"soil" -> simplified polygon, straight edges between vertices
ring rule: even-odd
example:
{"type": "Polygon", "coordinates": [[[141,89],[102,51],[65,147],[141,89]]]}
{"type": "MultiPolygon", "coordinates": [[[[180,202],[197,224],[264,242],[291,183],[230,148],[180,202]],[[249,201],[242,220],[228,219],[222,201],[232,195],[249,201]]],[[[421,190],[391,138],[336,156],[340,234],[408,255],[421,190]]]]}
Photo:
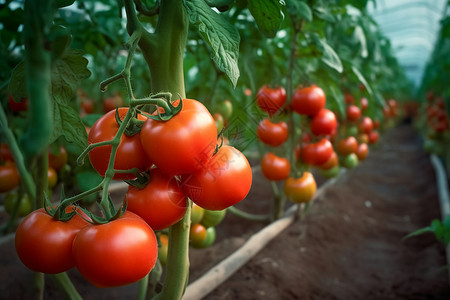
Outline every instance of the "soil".
{"type": "MultiPolygon", "coordinates": [[[[305,219],[296,221],[229,279],[204,299],[409,299],[450,299],[449,277],[444,247],[431,233],[403,240],[404,236],[413,231],[429,225],[431,220],[440,218],[440,214],[435,175],[428,156],[422,149],[422,142],[408,124],[402,124],[385,133],[376,147],[372,148],[369,157],[356,168],[346,172],[315,201],[305,219]]],[[[269,223],[248,221],[228,213],[225,219],[217,228],[217,241],[207,249],[190,249],[190,282],[194,281],[219,262],[245,243],[251,235],[269,223]]],[[[32,280],[32,273],[21,264],[15,253],[13,237],[9,236],[0,242],[0,299],[30,299],[32,294],[27,284],[32,280]]],[[[249,196],[236,207],[257,214],[269,213],[272,194],[270,186],[255,167],[253,186],[249,196]]],[[[137,291],[136,285],[112,289],[97,289],[88,284],[74,268],[69,275],[80,293],[86,299],[133,299],[137,291]]],[[[50,275],[46,277],[45,299],[62,299],[62,295],[55,287],[50,275]]],[[[326,181],[317,175],[318,185],[326,181]]]]}

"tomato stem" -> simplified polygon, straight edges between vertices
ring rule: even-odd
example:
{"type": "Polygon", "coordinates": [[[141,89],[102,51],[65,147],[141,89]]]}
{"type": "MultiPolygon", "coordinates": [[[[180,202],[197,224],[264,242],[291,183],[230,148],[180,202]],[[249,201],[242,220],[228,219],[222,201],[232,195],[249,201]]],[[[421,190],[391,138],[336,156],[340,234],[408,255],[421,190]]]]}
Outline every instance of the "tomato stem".
{"type": "Polygon", "coordinates": [[[50,275],[51,277],[57,285],[62,293],[63,293],[66,299],[75,300],[81,300],[83,299],[78,292],[72,283],[69,277],[66,272],[62,272],[64,273],[52,274],[50,275]]]}
{"type": "Polygon", "coordinates": [[[247,220],[256,221],[268,221],[270,220],[270,216],[268,214],[260,215],[249,213],[241,210],[233,206],[231,206],[226,209],[235,215],[247,220]]]}

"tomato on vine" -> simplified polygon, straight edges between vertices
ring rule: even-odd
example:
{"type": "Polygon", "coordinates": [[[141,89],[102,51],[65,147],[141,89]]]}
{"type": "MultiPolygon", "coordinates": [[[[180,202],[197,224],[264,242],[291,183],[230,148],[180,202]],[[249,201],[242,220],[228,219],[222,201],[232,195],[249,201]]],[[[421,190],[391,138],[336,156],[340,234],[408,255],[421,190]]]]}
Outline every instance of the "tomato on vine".
{"type": "Polygon", "coordinates": [[[331,157],[334,151],[331,142],[327,139],[324,138],[319,141],[315,143],[311,143],[305,144],[301,147],[301,151],[298,151],[300,156],[297,155],[297,157],[301,157],[302,161],[308,165],[317,166],[321,165],[327,162],[331,157]]]}
{"type": "Polygon", "coordinates": [[[16,102],[11,94],[8,97],[8,104],[11,110],[11,111],[15,112],[26,111],[28,108],[28,98],[23,98],[16,102]]]}
{"type": "MultiPolygon", "coordinates": [[[[187,99],[183,99],[182,110],[167,121],[160,121],[149,119],[145,122],[140,134],[140,139],[147,155],[150,159],[160,170],[168,175],[172,176],[201,171],[214,152],[217,140],[217,129],[213,118],[205,106],[197,100],[187,99]]],[[[175,106],[179,105],[180,100],[174,102],[175,106]]]]}
{"type": "Polygon", "coordinates": [[[260,141],[267,145],[276,147],[280,145],[286,141],[288,137],[288,127],[286,123],[282,121],[275,123],[270,121],[269,119],[265,118],[258,124],[257,131],[257,135],[260,141]]]}
{"type": "Polygon", "coordinates": [[[204,241],[207,237],[207,229],[201,224],[197,223],[191,225],[189,239],[191,245],[194,247],[198,248],[204,241]]]}
{"type": "Polygon", "coordinates": [[[375,131],[371,131],[368,136],[368,140],[369,144],[373,144],[377,142],[379,138],[379,132],[374,130],[375,131]]]}
{"type": "Polygon", "coordinates": [[[58,181],[58,176],[56,170],[51,167],[49,167],[47,171],[48,175],[48,188],[51,189],[55,187],[58,181]]]}
{"type": "Polygon", "coordinates": [[[325,107],[326,97],[324,92],[319,86],[313,85],[308,87],[302,88],[297,88],[292,98],[292,107],[294,111],[298,113],[303,115],[312,116],[316,114],[325,107]]]}
{"type": "Polygon", "coordinates": [[[0,193],[6,192],[10,191],[18,186],[20,182],[20,176],[16,166],[13,162],[7,161],[7,163],[3,165],[0,165],[0,193]]]}
{"type": "Polygon", "coordinates": [[[369,134],[373,129],[373,122],[371,118],[366,116],[364,117],[363,117],[358,126],[359,130],[360,133],[364,133],[369,134]]]}
{"type": "Polygon", "coordinates": [[[303,203],[308,202],[312,199],[316,192],[317,187],[316,182],[313,176],[310,172],[304,172],[302,176],[298,178],[290,177],[287,178],[284,184],[284,191],[286,195],[289,200],[295,203],[303,203]]]}
{"type": "Polygon", "coordinates": [[[19,217],[23,217],[29,214],[32,210],[32,203],[30,198],[27,194],[23,194],[20,199],[18,199],[19,195],[16,191],[14,191],[7,194],[4,199],[3,204],[6,212],[11,216],[12,214],[17,201],[19,201],[17,215],[19,217]]]}
{"type": "MultiPolygon", "coordinates": [[[[141,171],[145,171],[149,169],[152,164],[145,151],[141,143],[140,134],[138,133],[132,136],[122,134],[117,151],[114,164],[114,169],[119,170],[129,170],[135,168],[141,171]]],[[[107,141],[113,139],[119,128],[115,115],[117,110],[111,110],[95,122],[90,131],[88,137],[88,144],[92,144],[107,141]]],[[[111,153],[112,147],[110,144],[93,148],[89,153],[89,158],[93,167],[101,176],[105,176],[111,153]]],[[[134,173],[116,173],[113,178],[116,179],[132,179],[136,177],[134,173]]],[[[118,108],[118,115],[122,121],[128,111],[128,108],[118,108]]],[[[139,114],[136,117],[144,122],[147,118],[139,114]]]]}
{"type": "Polygon", "coordinates": [[[347,155],[351,153],[355,153],[357,149],[358,145],[358,143],[355,137],[351,136],[348,137],[343,139],[338,142],[337,149],[338,152],[343,155],[347,155]]]}
{"type": "Polygon", "coordinates": [[[358,165],[359,161],[357,155],[354,153],[350,153],[342,158],[341,161],[341,165],[346,168],[349,169],[355,168],[358,165]]]}
{"type": "Polygon", "coordinates": [[[361,143],[360,145],[359,143],[357,150],[355,154],[357,155],[359,161],[361,161],[365,159],[368,155],[369,153],[369,149],[367,144],[365,143],[361,143]]]}
{"type": "Polygon", "coordinates": [[[49,158],[49,166],[58,171],[67,164],[68,158],[68,154],[66,149],[62,146],[59,147],[59,151],[58,153],[54,153],[51,151],[49,151],[48,160],[49,158]]]}
{"type": "Polygon", "coordinates": [[[268,180],[277,181],[284,180],[289,176],[291,168],[289,160],[286,158],[277,156],[271,152],[267,152],[263,157],[261,161],[261,170],[263,174],[268,180]]]}
{"type": "Polygon", "coordinates": [[[213,227],[218,225],[222,222],[226,215],[226,209],[222,210],[206,210],[205,208],[203,217],[200,223],[207,228],[213,227]]]}
{"type": "Polygon", "coordinates": [[[168,247],[168,235],[163,233],[161,233],[158,238],[159,242],[158,247],[158,259],[163,266],[165,266],[167,261],[168,247]]]}
{"type": "Polygon", "coordinates": [[[159,230],[167,228],[174,224],[183,218],[185,214],[187,205],[187,199],[177,181],[174,177],[169,177],[156,168],[150,171],[150,181],[142,188],[130,185],[126,194],[125,199],[127,202],[127,209],[143,218],[153,230],[159,230]]]}
{"type": "Polygon", "coordinates": [[[323,164],[316,166],[320,169],[324,170],[328,170],[338,165],[339,163],[338,156],[334,150],[330,158],[323,164]]]}
{"type": "Polygon", "coordinates": [[[215,112],[218,113],[223,116],[224,119],[228,121],[231,116],[233,111],[233,106],[231,102],[232,101],[225,99],[227,100],[218,101],[215,106],[214,109],[215,112]]]}
{"type": "Polygon", "coordinates": [[[2,162],[10,161],[13,162],[14,160],[13,154],[12,153],[7,143],[1,143],[0,146],[0,158],[2,162]]]}
{"type": "Polygon", "coordinates": [[[286,92],[284,88],[280,86],[278,87],[272,88],[267,85],[263,85],[259,90],[256,97],[258,106],[260,109],[266,112],[271,116],[275,114],[286,102],[286,92]]]}
{"type": "Polygon", "coordinates": [[[158,246],[155,233],[143,219],[130,211],[126,211],[120,218],[101,225],[90,225],[86,226],[80,230],[73,241],[72,251],[76,267],[84,278],[97,287],[117,287],[135,282],[143,278],[154,266],[156,262],[158,253],[158,246]]]}
{"type": "Polygon", "coordinates": [[[351,122],[355,122],[356,121],[360,118],[361,114],[361,111],[359,107],[353,104],[350,105],[346,107],[346,115],[347,121],[351,122]]]}
{"type": "Polygon", "coordinates": [[[330,110],[324,108],[318,111],[318,113],[314,115],[313,119],[311,120],[310,127],[312,133],[317,136],[324,135],[331,135],[336,131],[337,127],[337,122],[335,114],[330,110]]]}

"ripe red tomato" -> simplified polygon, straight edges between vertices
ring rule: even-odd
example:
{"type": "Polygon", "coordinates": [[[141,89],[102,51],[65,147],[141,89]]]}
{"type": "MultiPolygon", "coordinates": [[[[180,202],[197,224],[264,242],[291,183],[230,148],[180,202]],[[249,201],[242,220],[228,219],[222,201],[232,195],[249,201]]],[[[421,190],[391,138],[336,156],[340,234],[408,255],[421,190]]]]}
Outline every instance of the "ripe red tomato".
{"type": "Polygon", "coordinates": [[[379,138],[379,132],[377,131],[371,131],[368,136],[369,144],[373,144],[377,142],[379,138]]]}
{"type": "Polygon", "coordinates": [[[364,97],[363,98],[362,97],[360,101],[361,107],[361,111],[363,112],[367,110],[369,103],[368,104],[368,99],[364,97]]]}
{"type": "Polygon", "coordinates": [[[174,177],[169,177],[157,169],[152,169],[150,175],[150,182],[142,189],[130,185],[127,193],[125,197],[128,202],[127,209],[143,218],[153,230],[159,230],[167,228],[176,223],[184,217],[187,205],[187,199],[177,181],[174,177]]]}
{"type": "Polygon", "coordinates": [[[67,164],[68,159],[68,155],[66,149],[62,146],[60,146],[59,151],[59,153],[51,153],[53,152],[49,151],[48,159],[49,157],[49,166],[58,171],[64,166],[67,164]]]}
{"type": "Polygon", "coordinates": [[[333,150],[333,152],[331,156],[324,164],[318,165],[318,168],[323,170],[327,170],[332,168],[336,166],[339,162],[337,154],[333,150]]]}
{"type": "Polygon", "coordinates": [[[364,117],[363,117],[359,124],[358,128],[360,133],[364,133],[369,134],[373,129],[373,122],[371,118],[366,116],[364,117]]]}
{"type": "Polygon", "coordinates": [[[26,111],[28,108],[28,98],[24,98],[19,100],[18,102],[14,101],[13,97],[14,96],[10,95],[8,97],[8,104],[12,112],[26,111]]]}
{"type": "Polygon", "coordinates": [[[353,104],[355,103],[354,96],[350,94],[346,93],[348,94],[344,94],[344,97],[346,104],[353,104]]]}
{"type": "MultiPolygon", "coordinates": [[[[72,245],[75,237],[80,230],[89,224],[78,215],[76,215],[70,220],[66,222],[58,221],[48,214],[43,207],[29,214],[20,224],[16,232],[15,239],[15,245],[17,253],[20,259],[25,266],[33,271],[51,274],[61,273],[70,269],[76,265],[72,254],[72,245]]],[[[67,207],[66,212],[73,211],[74,207],[67,207]]]]}
{"type": "Polygon", "coordinates": [[[14,160],[13,154],[12,153],[7,143],[1,143],[0,146],[0,158],[2,162],[10,161],[13,162],[14,160]]]}
{"type": "Polygon", "coordinates": [[[4,165],[0,165],[0,193],[7,192],[15,188],[19,185],[20,181],[20,177],[19,173],[15,164],[9,161],[4,165]]]}
{"type": "MultiPolygon", "coordinates": [[[[128,136],[123,134],[118,147],[115,159],[114,168],[118,170],[128,170],[134,168],[144,171],[148,170],[152,165],[150,160],[147,156],[141,143],[140,134],[136,134],[132,136],[128,136]]],[[[115,116],[116,111],[112,110],[104,115],[94,123],[90,131],[88,137],[88,143],[90,144],[112,140],[118,130],[119,126],[116,121],[115,116]]],[[[112,147],[111,145],[107,145],[94,148],[89,153],[89,157],[92,165],[97,172],[102,176],[104,176],[108,166],[112,147]]],[[[113,178],[116,179],[132,179],[136,177],[133,173],[116,173],[113,178]]],[[[123,119],[128,111],[128,108],[118,108],[120,119],[123,119]]],[[[137,119],[146,120],[147,118],[139,114],[137,119]]]]}
{"type": "Polygon", "coordinates": [[[212,210],[222,210],[239,202],[245,198],[249,191],[252,183],[252,173],[251,168],[245,156],[239,151],[233,147],[229,146],[222,146],[219,150],[208,162],[203,169],[199,172],[184,176],[182,180],[182,187],[187,196],[198,205],[205,209],[212,210]]]}
{"type": "Polygon", "coordinates": [[[334,152],[333,147],[330,141],[324,138],[318,142],[314,143],[304,144],[301,150],[301,158],[303,162],[309,165],[316,166],[322,165],[328,161],[334,152]]]}
{"type": "Polygon", "coordinates": [[[351,136],[348,137],[343,139],[338,142],[337,151],[342,155],[347,155],[351,153],[355,153],[357,149],[358,145],[358,143],[355,137],[351,136]]]}
{"type": "Polygon", "coordinates": [[[316,192],[317,187],[315,180],[313,176],[310,172],[304,172],[302,177],[298,178],[290,177],[286,179],[284,186],[284,191],[286,195],[289,200],[295,203],[303,203],[308,202],[312,199],[316,192]]]}
{"type": "Polygon", "coordinates": [[[369,152],[369,148],[367,144],[365,143],[361,143],[360,145],[359,143],[357,150],[355,154],[357,155],[359,161],[361,161],[365,159],[368,156],[369,152]]]}
{"type": "MultiPolygon", "coordinates": [[[[141,130],[141,142],[148,156],[160,170],[168,175],[172,176],[200,171],[204,168],[207,162],[211,157],[215,149],[217,140],[217,132],[214,120],[210,113],[204,105],[198,101],[190,99],[183,99],[183,106],[180,112],[167,121],[157,121],[152,119],[148,119],[141,130]]],[[[174,102],[175,106],[180,102],[178,100],[174,102]]]]}
{"type": "Polygon", "coordinates": [[[316,114],[325,107],[326,100],[326,96],[323,90],[319,87],[315,85],[314,85],[300,89],[297,88],[292,98],[292,106],[293,110],[300,114],[305,115],[312,116],[316,114]]]}
{"type": "Polygon", "coordinates": [[[265,118],[259,124],[257,128],[257,135],[260,141],[267,145],[273,146],[275,147],[280,145],[286,141],[288,137],[288,127],[286,123],[282,121],[275,123],[271,122],[269,119],[265,118]]]}
{"type": "Polygon", "coordinates": [[[335,114],[330,110],[324,108],[320,110],[317,114],[315,114],[310,124],[310,128],[313,134],[317,136],[324,135],[330,135],[334,133],[337,128],[337,122],[335,114]]]}
{"type": "Polygon", "coordinates": [[[260,89],[257,94],[257,103],[260,109],[264,111],[268,112],[269,115],[273,115],[283,106],[286,101],[286,92],[283,87],[271,88],[267,85],[263,85],[260,89]]]}
{"type": "Polygon", "coordinates": [[[357,106],[352,104],[352,105],[347,106],[346,112],[347,120],[347,121],[351,122],[355,122],[356,121],[360,118],[361,114],[361,110],[357,106]]]}
{"type": "Polygon", "coordinates": [[[261,169],[264,176],[268,179],[274,181],[278,181],[286,179],[290,173],[290,163],[288,159],[281,157],[276,156],[273,152],[267,152],[263,157],[261,163],[261,169]]]}
{"type": "Polygon", "coordinates": [[[76,267],[84,278],[97,287],[117,287],[135,282],[143,278],[155,265],[158,253],[158,246],[155,233],[142,218],[131,212],[127,211],[120,218],[105,224],[97,225],[89,225],[80,230],[73,241],[73,255],[76,267]]]}

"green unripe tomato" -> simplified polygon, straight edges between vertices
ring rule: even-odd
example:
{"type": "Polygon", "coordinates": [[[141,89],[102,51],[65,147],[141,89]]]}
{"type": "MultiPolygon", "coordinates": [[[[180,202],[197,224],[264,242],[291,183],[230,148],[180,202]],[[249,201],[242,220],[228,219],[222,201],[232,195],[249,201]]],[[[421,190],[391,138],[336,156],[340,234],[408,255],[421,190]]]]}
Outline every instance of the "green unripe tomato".
{"type": "Polygon", "coordinates": [[[224,120],[223,116],[219,113],[214,113],[213,115],[213,119],[214,119],[218,134],[219,133],[222,131],[222,130],[224,126],[224,120]]]}
{"type": "Polygon", "coordinates": [[[26,194],[25,194],[20,198],[22,199],[18,199],[18,193],[16,192],[11,192],[6,195],[6,196],[3,203],[5,208],[5,211],[10,215],[12,215],[16,201],[20,201],[18,211],[18,217],[23,217],[29,214],[32,210],[32,205],[30,197],[26,194]]]}
{"type": "Polygon", "coordinates": [[[231,117],[233,109],[232,102],[231,104],[230,100],[224,100],[222,101],[218,101],[215,106],[215,112],[216,112],[222,115],[224,119],[228,120],[231,117]]]}
{"type": "Polygon", "coordinates": [[[222,222],[226,214],[226,209],[224,210],[220,210],[214,211],[205,209],[204,212],[203,219],[202,217],[201,224],[203,225],[207,228],[216,226],[222,222]]]}
{"type": "Polygon", "coordinates": [[[356,137],[358,134],[358,127],[356,126],[350,126],[349,128],[348,126],[347,132],[347,136],[352,136],[356,137]]]}
{"type": "Polygon", "coordinates": [[[196,246],[193,245],[194,248],[206,248],[212,245],[214,242],[216,238],[216,232],[215,227],[210,227],[206,229],[206,233],[207,233],[205,240],[203,240],[203,242],[196,246]]]}
{"type": "Polygon", "coordinates": [[[338,165],[337,165],[332,168],[327,170],[319,169],[320,174],[324,177],[327,178],[331,178],[335,177],[339,174],[340,170],[340,166],[338,165]]]}
{"type": "Polygon", "coordinates": [[[191,224],[200,223],[204,215],[204,209],[196,204],[194,203],[193,203],[191,211],[191,224]]]}
{"type": "Polygon", "coordinates": [[[352,153],[342,158],[341,162],[341,166],[342,166],[348,169],[351,169],[357,166],[359,162],[357,155],[354,153],[352,153]]]}

